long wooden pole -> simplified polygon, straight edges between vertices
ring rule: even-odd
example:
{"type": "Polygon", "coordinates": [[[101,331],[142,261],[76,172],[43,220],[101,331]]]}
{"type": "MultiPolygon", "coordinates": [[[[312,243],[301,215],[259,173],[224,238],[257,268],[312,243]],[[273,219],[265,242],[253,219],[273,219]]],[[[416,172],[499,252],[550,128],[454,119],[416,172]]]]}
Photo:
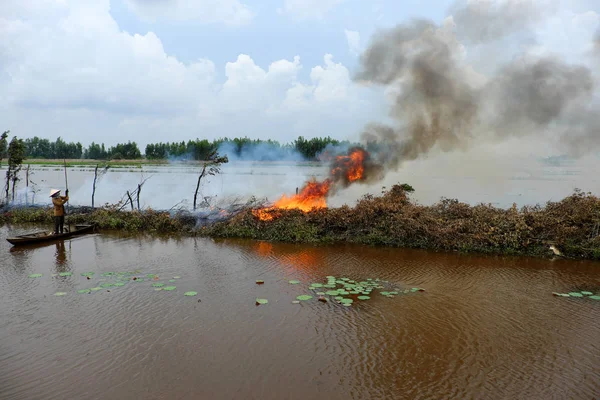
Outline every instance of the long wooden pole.
{"type": "MultiPolygon", "coordinates": [[[[64,159],[64,166],[65,182],[65,186],[67,192],[68,190],[68,185],[67,174],[67,170],[66,159],[64,159]]],[[[68,202],[65,206],[67,212],[65,213],[68,214],[68,202]]],[[[70,224],[68,221],[68,229],[70,233],[70,224]]],[[[65,219],[67,219],[66,216],[65,219]]]]}

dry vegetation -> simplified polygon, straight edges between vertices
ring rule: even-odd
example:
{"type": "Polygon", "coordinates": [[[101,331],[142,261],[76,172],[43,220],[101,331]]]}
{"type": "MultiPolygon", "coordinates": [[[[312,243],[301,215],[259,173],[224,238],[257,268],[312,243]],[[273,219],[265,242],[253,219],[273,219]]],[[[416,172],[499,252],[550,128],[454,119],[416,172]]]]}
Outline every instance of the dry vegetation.
{"type": "Polygon", "coordinates": [[[273,221],[260,221],[249,211],[240,214],[228,221],[215,224],[201,229],[202,234],[215,237],[239,237],[278,241],[309,242],[350,242],[366,244],[430,249],[434,250],[546,256],[551,255],[548,245],[553,244],[568,257],[600,259],[600,239],[597,232],[600,221],[600,198],[580,191],[558,202],[551,202],[543,206],[503,209],[487,205],[471,206],[456,200],[444,199],[432,206],[419,205],[409,200],[408,195],[411,188],[407,185],[396,185],[379,197],[367,195],[352,208],[346,207],[318,210],[308,213],[292,210],[277,210],[273,221]]]}
{"type": "MultiPolygon", "coordinates": [[[[88,209],[72,209],[68,219],[71,223],[96,223],[99,228],[135,231],[194,234],[213,237],[232,237],[279,241],[314,243],[346,242],[450,251],[550,256],[549,244],[554,244],[566,257],[600,259],[600,199],[592,194],[578,191],[558,202],[550,202],[543,206],[503,209],[487,205],[470,206],[456,200],[444,199],[431,206],[419,205],[409,199],[410,185],[396,185],[378,197],[366,195],[353,207],[321,209],[307,213],[297,210],[275,210],[273,221],[260,221],[248,208],[225,222],[218,222],[196,229],[196,218],[188,212],[169,213],[150,210],[138,211],[120,211],[114,208],[88,209]]],[[[52,225],[51,209],[41,208],[11,209],[0,216],[0,222],[7,223],[31,222],[52,225]]]]}

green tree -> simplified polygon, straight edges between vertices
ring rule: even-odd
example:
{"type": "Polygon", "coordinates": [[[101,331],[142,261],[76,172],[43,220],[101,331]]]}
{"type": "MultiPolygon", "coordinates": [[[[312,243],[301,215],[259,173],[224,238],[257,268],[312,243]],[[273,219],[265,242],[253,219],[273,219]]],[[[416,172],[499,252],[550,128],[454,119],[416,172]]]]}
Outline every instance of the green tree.
{"type": "Polygon", "coordinates": [[[6,157],[7,149],[7,138],[10,131],[4,131],[0,137],[0,166],[1,166],[2,159],[6,157]]]}
{"type": "Polygon", "coordinates": [[[8,167],[6,175],[6,184],[5,191],[7,202],[9,195],[9,188],[11,182],[12,184],[12,201],[14,201],[14,197],[16,185],[19,179],[18,175],[22,167],[22,164],[25,158],[26,147],[24,141],[14,136],[9,145],[8,146],[7,154],[8,158],[8,167]]]}

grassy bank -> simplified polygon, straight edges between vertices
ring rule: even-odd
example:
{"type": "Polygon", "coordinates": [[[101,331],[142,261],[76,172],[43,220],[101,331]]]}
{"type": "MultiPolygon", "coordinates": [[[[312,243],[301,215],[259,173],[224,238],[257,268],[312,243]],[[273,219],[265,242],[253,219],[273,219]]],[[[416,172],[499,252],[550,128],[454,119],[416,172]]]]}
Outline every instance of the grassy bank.
{"type": "MultiPolygon", "coordinates": [[[[151,211],[135,212],[104,209],[73,209],[69,218],[71,223],[94,222],[102,229],[173,233],[181,233],[212,237],[230,237],[305,243],[327,243],[342,242],[448,251],[471,252],[508,255],[552,256],[548,245],[552,244],[568,257],[578,259],[600,259],[600,198],[578,191],[558,202],[550,202],[543,206],[503,209],[487,205],[471,206],[456,200],[445,199],[431,206],[420,205],[410,200],[404,186],[397,185],[380,196],[365,196],[355,206],[316,210],[307,214],[297,210],[272,210],[273,221],[261,221],[249,210],[243,211],[227,221],[219,222],[196,229],[196,217],[186,213],[172,215],[166,212],[151,211]]],[[[52,225],[52,215],[49,209],[24,208],[10,210],[0,215],[0,222],[7,223],[32,222],[52,225]]]]}
{"type": "MultiPolygon", "coordinates": [[[[60,159],[26,159],[23,163],[24,165],[41,166],[63,166],[65,161],[66,161],[68,167],[77,166],[109,165],[115,167],[126,167],[146,165],[167,165],[169,160],[148,160],[144,159],[136,160],[112,160],[108,161],[104,160],[80,159],[70,159],[64,160],[60,159]]],[[[194,162],[198,164],[202,162],[194,162]]]]}

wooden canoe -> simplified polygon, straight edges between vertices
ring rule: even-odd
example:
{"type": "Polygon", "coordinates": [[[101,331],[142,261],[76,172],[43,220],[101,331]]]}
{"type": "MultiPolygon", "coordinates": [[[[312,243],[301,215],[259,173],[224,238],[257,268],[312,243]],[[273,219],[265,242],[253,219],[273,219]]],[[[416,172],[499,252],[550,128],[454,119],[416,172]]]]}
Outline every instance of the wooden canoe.
{"type": "Polygon", "coordinates": [[[45,231],[11,237],[6,239],[8,242],[14,245],[21,245],[30,244],[48,241],[60,240],[68,238],[77,235],[93,231],[95,225],[79,224],[80,225],[75,225],[75,229],[70,232],[65,232],[61,234],[54,234],[50,232],[45,231]]]}

